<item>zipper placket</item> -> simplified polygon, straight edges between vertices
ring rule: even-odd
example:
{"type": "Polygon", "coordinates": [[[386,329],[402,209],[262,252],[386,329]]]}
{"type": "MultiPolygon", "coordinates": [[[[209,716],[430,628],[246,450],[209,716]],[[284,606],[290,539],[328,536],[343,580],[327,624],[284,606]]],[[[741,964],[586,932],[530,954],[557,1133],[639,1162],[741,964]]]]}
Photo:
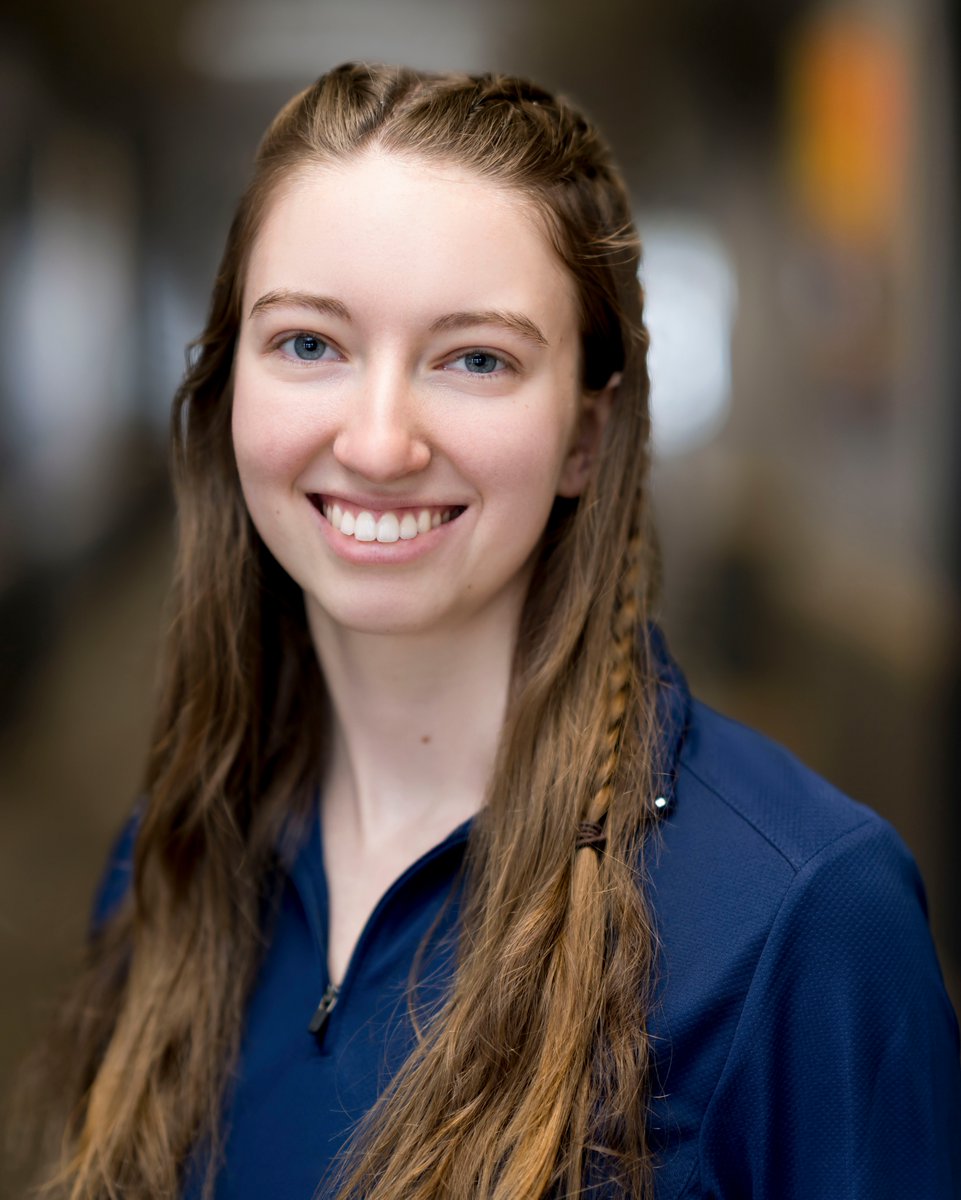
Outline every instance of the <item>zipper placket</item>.
{"type": "MultiPolygon", "coordinates": [[[[373,931],[387,909],[415,875],[440,857],[467,841],[466,829],[462,835],[453,840],[453,834],[423,855],[406,869],[390,886],[380,899],[368,918],[358,938],[339,987],[329,980],[308,1027],[325,1053],[330,1051],[326,1044],[331,1016],[338,1003],[342,1004],[357,973],[373,931]]],[[[325,959],[324,964],[325,977],[327,969],[325,959]]]]}

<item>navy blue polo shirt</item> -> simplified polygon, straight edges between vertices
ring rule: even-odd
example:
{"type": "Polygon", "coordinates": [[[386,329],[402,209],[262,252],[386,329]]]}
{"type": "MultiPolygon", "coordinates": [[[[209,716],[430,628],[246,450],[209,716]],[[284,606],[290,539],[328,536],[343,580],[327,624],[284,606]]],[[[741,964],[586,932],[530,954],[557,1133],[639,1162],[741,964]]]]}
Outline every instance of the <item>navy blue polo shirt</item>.
{"type": "MultiPolygon", "coordinates": [[[[955,1200],[961,1196],[961,1076],[957,1022],[945,992],[927,925],[923,887],[911,857],[892,828],[869,810],[847,799],[772,742],[690,699],[681,674],[660,645],[665,817],[647,852],[647,886],[660,940],[656,1002],[648,1023],[654,1046],[653,1104],[648,1125],[657,1157],[656,1200],[768,1198],[778,1200],[955,1200]]],[[[323,1184],[339,1152],[413,1045],[407,995],[412,962],[430,930],[417,1000],[428,1009],[444,995],[452,970],[459,916],[460,870],[471,823],[463,824],[406,870],[384,894],[361,934],[332,1009],[316,1016],[330,983],[327,967],[327,896],[320,823],[316,818],[289,868],[264,959],[247,1011],[242,1049],[225,1106],[225,1157],[217,1179],[216,1200],[306,1200],[326,1194],[323,1184]]],[[[129,884],[129,835],[104,883],[98,910],[106,914],[129,884]]],[[[184,1195],[199,1198],[200,1169],[192,1165],[184,1195]]]]}

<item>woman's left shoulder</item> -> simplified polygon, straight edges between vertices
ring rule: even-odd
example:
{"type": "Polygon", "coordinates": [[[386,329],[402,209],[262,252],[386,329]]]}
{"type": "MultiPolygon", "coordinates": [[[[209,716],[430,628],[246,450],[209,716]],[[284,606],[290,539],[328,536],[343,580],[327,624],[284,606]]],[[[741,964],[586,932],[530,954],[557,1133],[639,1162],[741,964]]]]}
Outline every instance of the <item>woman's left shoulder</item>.
{"type": "Polygon", "coordinates": [[[853,801],[806,766],[788,750],[754,729],[719,713],[692,697],[684,675],[671,655],[662,632],[655,625],[650,634],[658,676],[658,718],[661,729],[661,779],[670,801],[663,834],[684,853],[672,856],[674,870],[689,865],[697,871],[702,851],[715,860],[723,858],[739,873],[746,865],[779,882],[789,879],[838,841],[880,838],[894,853],[907,853],[893,829],[865,805],[853,801]]]}
{"type": "Polygon", "coordinates": [[[777,959],[780,971],[793,958],[806,978],[816,979],[822,1006],[849,985],[862,996],[876,974],[880,994],[895,995],[899,986],[912,989],[922,968],[937,978],[939,998],[944,993],[928,927],[924,887],[913,857],[894,828],[871,809],[847,797],[778,744],[694,701],[676,766],[674,799],[653,864],[652,879],[668,927],[692,917],[718,938],[728,925],[727,946],[742,944],[748,930],[754,989],[766,960],[777,959]],[[702,896],[700,904],[677,906],[674,897],[681,891],[702,896]]]}
{"type": "Polygon", "coordinates": [[[752,841],[749,831],[794,870],[800,870],[836,842],[849,837],[889,844],[889,849],[907,853],[891,826],[865,805],[852,800],[797,759],[791,752],[757,731],[716,712],[698,701],[692,701],[677,765],[679,803],[698,809],[703,820],[706,798],[721,811],[711,813],[717,819],[726,814],[730,822],[752,841]]]}
{"type": "Polygon", "coordinates": [[[894,829],[870,809],[849,799],[771,740],[694,702],[675,765],[672,806],[647,869],[662,948],[660,1007],[653,1024],[662,1046],[662,1146],[683,1176],[696,1160],[697,1193],[665,1187],[664,1194],[760,1194],[787,1197],[947,1196],[960,1173],[956,1126],[961,1117],[958,1030],[928,930],[924,889],[913,858],[894,829]]]}

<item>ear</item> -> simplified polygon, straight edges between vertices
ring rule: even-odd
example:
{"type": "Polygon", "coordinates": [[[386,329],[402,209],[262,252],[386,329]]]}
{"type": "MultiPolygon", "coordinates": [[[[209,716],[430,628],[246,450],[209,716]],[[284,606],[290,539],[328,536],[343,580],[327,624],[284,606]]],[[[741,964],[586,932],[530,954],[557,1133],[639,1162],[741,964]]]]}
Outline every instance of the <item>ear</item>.
{"type": "Polygon", "coordinates": [[[604,432],[622,376],[620,372],[615,372],[600,391],[585,393],[581,398],[579,415],[568,454],[562,466],[557,489],[558,495],[570,498],[579,496],[590,478],[599,452],[604,432]]]}

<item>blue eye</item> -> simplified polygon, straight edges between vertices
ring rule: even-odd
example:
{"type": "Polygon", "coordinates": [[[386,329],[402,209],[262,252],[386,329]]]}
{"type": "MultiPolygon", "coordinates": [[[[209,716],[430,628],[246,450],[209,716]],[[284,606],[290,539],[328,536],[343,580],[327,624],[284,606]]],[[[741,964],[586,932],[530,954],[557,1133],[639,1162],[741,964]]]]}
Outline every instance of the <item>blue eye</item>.
{"type": "Polygon", "coordinates": [[[328,348],[328,344],[316,335],[306,333],[302,333],[290,339],[286,345],[290,346],[294,355],[298,358],[307,361],[314,361],[322,358],[328,348]]]}
{"type": "Polygon", "coordinates": [[[335,352],[331,344],[316,334],[304,332],[285,337],[282,341],[275,343],[275,349],[280,352],[286,357],[306,363],[321,361],[333,356],[335,352]]]}
{"type": "Polygon", "coordinates": [[[463,354],[461,358],[467,371],[474,374],[489,374],[494,372],[503,361],[493,354],[482,350],[475,350],[463,354]]]}

